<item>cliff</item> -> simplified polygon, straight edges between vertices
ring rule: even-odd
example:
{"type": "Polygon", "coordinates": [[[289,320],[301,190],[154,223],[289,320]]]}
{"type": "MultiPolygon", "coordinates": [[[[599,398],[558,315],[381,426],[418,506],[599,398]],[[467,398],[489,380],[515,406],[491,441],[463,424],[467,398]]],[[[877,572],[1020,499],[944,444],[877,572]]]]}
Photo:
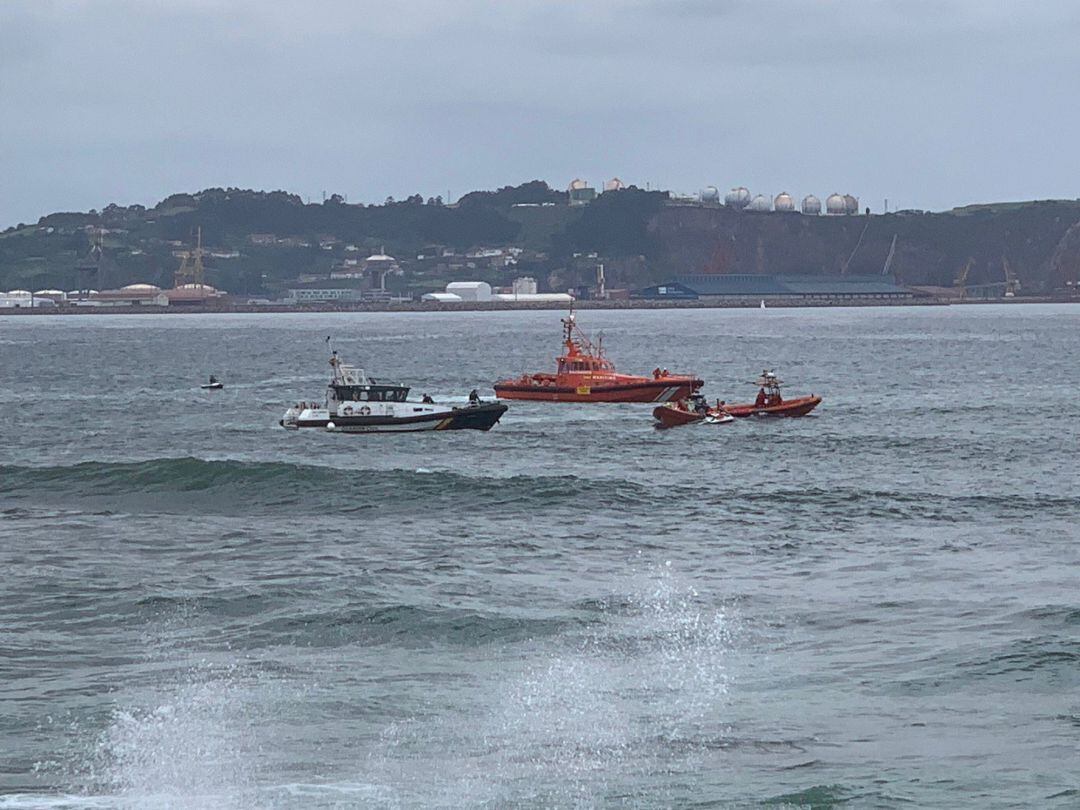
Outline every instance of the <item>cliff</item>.
{"type": "Polygon", "coordinates": [[[716,273],[853,274],[878,274],[883,271],[895,238],[895,250],[888,269],[903,285],[951,286],[969,264],[967,285],[1004,282],[1003,256],[1027,293],[1048,293],[1061,288],[1067,277],[1075,280],[1080,260],[1080,201],[1049,201],[1026,203],[971,206],[940,213],[908,212],[868,216],[808,217],[796,213],[740,212],[722,207],[670,206],[657,213],[649,222],[649,232],[655,243],[654,273],[659,276],[696,272],[716,273]]]}

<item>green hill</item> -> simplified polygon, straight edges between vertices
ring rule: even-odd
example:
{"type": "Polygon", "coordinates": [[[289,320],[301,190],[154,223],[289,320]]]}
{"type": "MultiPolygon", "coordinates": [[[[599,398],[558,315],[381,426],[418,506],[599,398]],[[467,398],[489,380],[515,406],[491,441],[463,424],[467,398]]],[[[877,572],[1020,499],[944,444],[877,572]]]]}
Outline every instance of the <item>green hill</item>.
{"type": "Polygon", "coordinates": [[[0,232],[0,290],[79,287],[81,266],[88,266],[93,244],[101,233],[103,255],[93,286],[106,289],[141,280],[167,287],[197,229],[201,229],[209,283],[233,293],[251,295],[277,292],[303,276],[324,276],[348,257],[385,250],[402,259],[405,276],[394,283],[418,291],[445,282],[414,259],[419,253],[462,256],[481,247],[514,247],[522,250],[519,263],[506,270],[459,263],[455,271],[496,281],[513,272],[537,276],[547,286],[589,283],[598,262],[604,262],[610,287],[637,285],[689,273],[881,273],[895,237],[896,249],[889,270],[906,284],[949,286],[966,265],[969,284],[1000,282],[1004,255],[1027,293],[1051,292],[1076,275],[1080,260],[1080,200],[974,205],[939,213],[909,212],[870,216],[806,217],[798,214],[741,212],[717,205],[674,204],[665,193],[630,188],[603,194],[587,206],[570,206],[567,194],[535,181],[491,191],[472,192],[453,205],[418,195],[377,205],[348,204],[336,194],[320,204],[306,204],[295,194],[218,188],[169,196],[153,207],[109,205],[100,211],[52,213],[32,225],[20,225],[0,232]]]}

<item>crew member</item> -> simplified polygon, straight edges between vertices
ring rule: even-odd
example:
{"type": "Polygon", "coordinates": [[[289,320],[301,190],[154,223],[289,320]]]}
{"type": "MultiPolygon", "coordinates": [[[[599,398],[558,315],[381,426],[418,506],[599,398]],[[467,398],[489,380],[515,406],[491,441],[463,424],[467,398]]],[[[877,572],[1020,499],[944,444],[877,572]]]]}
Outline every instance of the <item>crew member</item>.
{"type": "Polygon", "coordinates": [[[755,402],[755,408],[761,408],[766,407],[768,400],[764,388],[760,388],[757,396],[755,402]]]}
{"type": "Polygon", "coordinates": [[[422,397],[422,402],[428,404],[433,404],[434,402],[433,398],[428,394],[425,393],[422,397]]]}
{"type": "Polygon", "coordinates": [[[476,405],[480,404],[480,397],[478,391],[474,388],[469,395],[469,403],[472,405],[476,405]]]}

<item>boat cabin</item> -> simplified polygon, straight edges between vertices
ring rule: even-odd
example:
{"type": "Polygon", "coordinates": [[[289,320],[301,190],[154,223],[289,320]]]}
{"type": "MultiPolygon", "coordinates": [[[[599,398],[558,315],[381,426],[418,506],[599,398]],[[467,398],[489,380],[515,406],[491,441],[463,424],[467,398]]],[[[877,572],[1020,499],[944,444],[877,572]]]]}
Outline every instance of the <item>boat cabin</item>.
{"type": "Polygon", "coordinates": [[[609,373],[614,372],[614,368],[611,362],[604,357],[577,353],[557,358],[557,374],[598,372],[609,373]]]}
{"type": "Polygon", "coordinates": [[[333,384],[329,386],[328,394],[331,400],[339,402],[357,401],[362,402],[405,402],[407,398],[410,388],[405,386],[380,384],[352,385],[333,384]]]}
{"type": "Polygon", "coordinates": [[[379,382],[367,376],[363,369],[343,364],[336,352],[332,352],[330,363],[334,370],[333,376],[328,386],[327,397],[328,403],[339,402],[406,402],[410,387],[395,383],[379,382]]]}
{"type": "Polygon", "coordinates": [[[570,374],[595,373],[610,374],[616,372],[614,367],[604,354],[601,337],[595,346],[577,325],[571,303],[571,309],[568,317],[562,320],[564,327],[564,344],[566,348],[566,354],[557,358],[557,375],[570,374]]]}

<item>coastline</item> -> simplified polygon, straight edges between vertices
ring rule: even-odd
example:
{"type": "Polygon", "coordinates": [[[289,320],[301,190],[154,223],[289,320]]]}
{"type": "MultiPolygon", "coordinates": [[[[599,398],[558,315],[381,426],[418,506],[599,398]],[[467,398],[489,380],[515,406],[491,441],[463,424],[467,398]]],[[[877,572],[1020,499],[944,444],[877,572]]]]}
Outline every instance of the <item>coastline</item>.
{"type": "MultiPolygon", "coordinates": [[[[61,305],[47,308],[0,308],[0,316],[52,316],[110,314],[151,314],[172,315],[195,314],[353,312],[456,312],[535,310],[564,310],[566,305],[553,302],[522,303],[505,301],[491,302],[332,302],[297,305],[261,305],[220,302],[210,305],[87,307],[61,305]]],[[[960,299],[937,297],[902,300],[861,298],[796,299],[767,300],[767,308],[886,307],[965,306],[970,305],[1080,303],[1080,298],[1052,297],[1043,296],[984,299],[960,299]]],[[[760,308],[760,299],[742,300],[705,299],[674,301],[633,300],[579,300],[574,302],[575,309],[618,310],[649,309],[733,309],[760,308]]]]}

